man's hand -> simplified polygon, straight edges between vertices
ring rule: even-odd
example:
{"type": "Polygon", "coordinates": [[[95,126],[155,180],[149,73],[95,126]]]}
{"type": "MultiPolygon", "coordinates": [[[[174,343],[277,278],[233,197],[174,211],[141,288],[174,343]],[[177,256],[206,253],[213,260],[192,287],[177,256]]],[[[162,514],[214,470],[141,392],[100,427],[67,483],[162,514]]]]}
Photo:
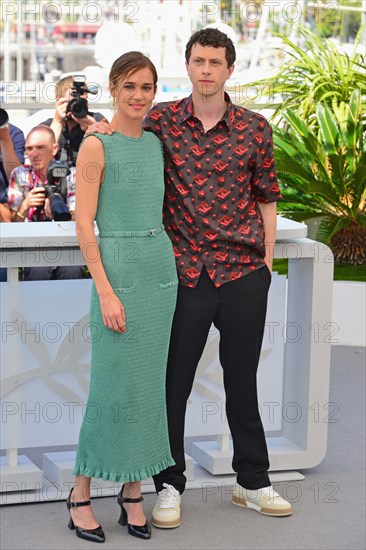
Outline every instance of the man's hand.
{"type": "Polygon", "coordinates": [[[3,165],[7,178],[10,179],[10,175],[12,170],[21,164],[16,152],[14,146],[10,133],[10,129],[8,124],[4,124],[0,129],[0,153],[1,151],[3,165]]]}
{"type": "Polygon", "coordinates": [[[27,216],[28,210],[33,207],[44,206],[46,200],[45,189],[44,187],[38,187],[32,189],[27,195],[21,204],[19,209],[16,211],[12,209],[12,221],[24,221],[27,216]]]}
{"type": "Polygon", "coordinates": [[[27,210],[30,208],[34,207],[43,206],[45,202],[46,197],[45,192],[45,188],[41,186],[32,189],[24,200],[21,207],[22,211],[23,209],[27,210]]]}
{"type": "Polygon", "coordinates": [[[264,261],[268,268],[271,274],[272,274],[273,266],[272,261],[267,258],[267,255],[264,260],[264,261]]]}
{"type": "Polygon", "coordinates": [[[51,209],[50,200],[51,199],[47,198],[45,199],[44,208],[44,212],[46,217],[50,219],[54,218],[53,217],[53,213],[51,209]]]}
{"type": "Polygon", "coordinates": [[[0,222],[11,222],[11,212],[8,204],[6,203],[0,203],[0,222]]]}
{"type": "Polygon", "coordinates": [[[66,108],[67,109],[68,100],[66,97],[62,97],[56,101],[56,106],[54,118],[53,120],[56,122],[63,124],[64,124],[65,121],[67,116],[66,108]]]}
{"type": "Polygon", "coordinates": [[[76,123],[80,125],[81,131],[86,132],[89,127],[94,124],[96,124],[96,120],[90,115],[88,115],[82,118],[81,119],[76,117],[71,113],[71,117],[76,123]]]}
{"type": "Polygon", "coordinates": [[[56,142],[58,142],[62,133],[64,126],[66,122],[67,112],[66,113],[68,101],[67,97],[60,97],[56,102],[56,108],[54,116],[52,121],[50,127],[53,131],[55,135],[56,142]]]}
{"type": "Polygon", "coordinates": [[[112,135],[115,131],[106,119],[101,120],[103,121],[97,122],[95,121],[93,124],[89,125],[85,132],[85,135],[89,135],[90,133],[97,132],[103,134],[112,135]]]}
{"type": "Polygon", "coordinates": [[[259,207],[262,215],[265,232],[265,256],[264,260],[270,272],[272,273],[272,266],[274,254],[274,247],[276,239],[276,224],[277,220],[276,213],[276,201],[271,203],[259,203],[259,207]]]}

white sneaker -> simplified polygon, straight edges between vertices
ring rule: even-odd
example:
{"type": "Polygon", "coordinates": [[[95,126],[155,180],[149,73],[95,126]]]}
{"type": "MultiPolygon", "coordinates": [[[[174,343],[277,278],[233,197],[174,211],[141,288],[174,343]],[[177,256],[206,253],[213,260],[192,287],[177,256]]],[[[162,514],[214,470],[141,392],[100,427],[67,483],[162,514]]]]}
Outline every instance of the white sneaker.
{"type": "Polygon", "coordinates": [[[232,497],[232,503],[236,505],[254,510],[264,515],[277,516],[286,516],[291,515],[293,511],[291,504],[284,499],[274,490],[272,486],[261,488],[257,490],[249,490],[242,487],[237,484],[235,484],[232,497]]]}
{"type": "Polygon", "coordinates": [[[158,493],[157,501],[152,512],[152,525],[156,527],[168,529],[177,527],[181,524],[180,511],[181,494],[171,485],[164,483],[164,489],[158,493]]]}

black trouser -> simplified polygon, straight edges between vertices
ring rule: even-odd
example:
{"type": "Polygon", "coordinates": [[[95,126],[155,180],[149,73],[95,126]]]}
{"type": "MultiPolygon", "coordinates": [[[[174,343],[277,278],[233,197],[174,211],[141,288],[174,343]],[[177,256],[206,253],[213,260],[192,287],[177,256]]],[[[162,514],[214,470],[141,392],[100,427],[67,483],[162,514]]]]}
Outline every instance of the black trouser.
{"type": "Polygon", "coordinates": [[[268,454],[264,432],[258,408],[256,376],[263,336],[267,304],[267,296],[271,278],[269,270],[263,267],[232,282],[226,283],[218,288],[214,286],[204,267],[196,288],[179,285],[176,309],[174,314],[167,369],[167,405],[170,442],[172,455],[176,465],[165,470],[153,477],[157,492],[163,489],[163,483],[172,484],[181,494],[185,489],[184,426],[187,400],[191,392],[197,366],[204,349],[212,321],[220,333],[219,357],[222,366],[226,399],[226,410],[228,422],[233,440],[233,470],[237,472],[237,480],[240,485],[249,489],[257,489],[270,485],[267,471],[269,467],[268,454]]]}
{"type": "Polygon", "coordinates": [[[83,278],[84,266],[59,266],[55,267],[49,266],[45,266],[41,267],[28,267],[24,268],[24,281],[47,280],[56,280],[79,279],[83,278]]]}

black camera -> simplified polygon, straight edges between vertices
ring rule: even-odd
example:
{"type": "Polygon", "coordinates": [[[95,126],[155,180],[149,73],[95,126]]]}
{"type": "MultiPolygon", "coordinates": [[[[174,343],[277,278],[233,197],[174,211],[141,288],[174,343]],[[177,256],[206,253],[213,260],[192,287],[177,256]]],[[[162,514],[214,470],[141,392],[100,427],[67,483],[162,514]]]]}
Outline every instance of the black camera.
{"type": "Polygon", "coordinates": [[[70,168],[63,162],[54,160],[49,163],[46,174],[47,183],[44,184],[46,197],[50,199],[50,205],[53,215],[53,219],[56,221],[67,221],[71,220],[71,215],[66,203],[67,199],[67,185],[66,176],[70,174],[70,168]]]}
{"type": "Polygon", "coordinates": [[[87,93],[98,94],[94,87],[88,88],[86,84],[86,80],[85,76],[81,75],[75,75],[73,81],[71,89],[71,93],[72,99],[68,103],[66,112],[68,113],[71,112],[76,118],[81,119],[88,115],[88,105],[87,100],[81,97],[83,95],[87,93]]]}
{"type": "Polygon", "coordinates": [[[6,110],[2,108],[0,108],[0,128],[1,128],[7,124],[9,120],[9,118],[8,114],[6,110]]]}

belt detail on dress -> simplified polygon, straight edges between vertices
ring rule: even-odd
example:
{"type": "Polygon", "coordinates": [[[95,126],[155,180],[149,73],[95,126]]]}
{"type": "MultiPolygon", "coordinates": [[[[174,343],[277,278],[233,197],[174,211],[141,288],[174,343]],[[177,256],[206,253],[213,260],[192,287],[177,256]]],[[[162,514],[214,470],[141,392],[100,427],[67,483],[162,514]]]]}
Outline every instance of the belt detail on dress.
{"type": "Polygon", "coordinates": [[[160,227],[148,229],[149,230],[135,231],[108,231],[100,232],[99,235],[101,238],[116,237],[155,237],[164,230],[164,226],[162,224],[160,227]]]}

